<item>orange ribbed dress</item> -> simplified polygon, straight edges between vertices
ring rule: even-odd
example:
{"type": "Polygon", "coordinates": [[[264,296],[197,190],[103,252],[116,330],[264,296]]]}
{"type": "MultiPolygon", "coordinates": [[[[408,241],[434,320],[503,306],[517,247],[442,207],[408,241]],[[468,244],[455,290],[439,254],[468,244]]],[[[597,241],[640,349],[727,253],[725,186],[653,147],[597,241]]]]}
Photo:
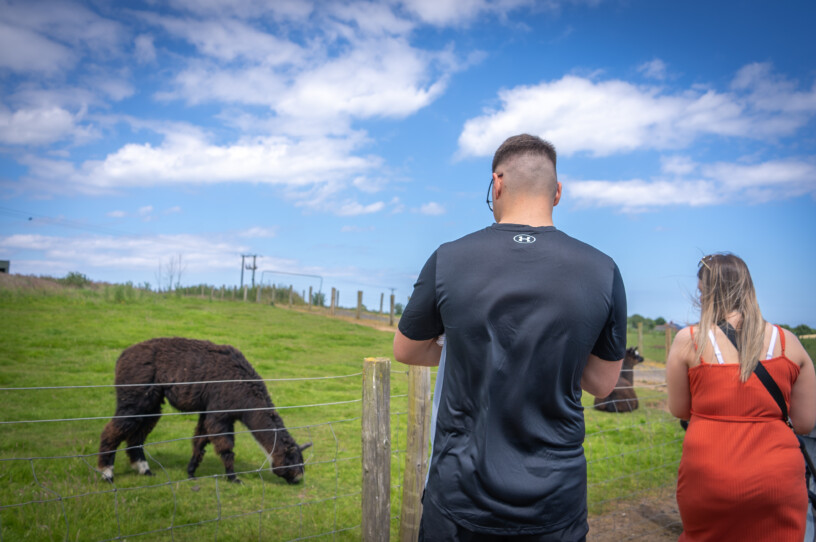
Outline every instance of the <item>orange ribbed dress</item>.
{"type": "MultiPolygon", "coordinates": [[[[804,539],[807,504],[804,460],[794,433],[782,420],[779,407],[755,374],[742,384],[739,379],[739,365],[704,363],[689,369],[691,417],[684,441],[678,476],[677,499],[684,530],[679,541],[751,541],[800,542],[804,539]]],[[[792,387],[801,369],[785,356],[784,334],[780,331],[782,352],[780,356],[762,361],[781,390],[789,407],[792,387]]]]}

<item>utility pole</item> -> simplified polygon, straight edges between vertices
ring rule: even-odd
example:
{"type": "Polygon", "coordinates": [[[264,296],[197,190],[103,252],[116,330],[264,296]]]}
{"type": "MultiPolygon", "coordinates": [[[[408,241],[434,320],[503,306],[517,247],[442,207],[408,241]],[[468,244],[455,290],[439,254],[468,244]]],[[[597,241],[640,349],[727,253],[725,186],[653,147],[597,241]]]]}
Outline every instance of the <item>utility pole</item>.
{"type": "Polygon", "coordinates": [[[257,254],[242,254],[241,275],[241,282],[240,287],[243,288],[244,269],[251,270],[252,272],[252,286],[254,289],[255,283],[254,284],[255,271],[257,268],[256,262],[257,254]],[[245,263],[245,259],[251,257],[253,260],[251,265],[245,263]]]}

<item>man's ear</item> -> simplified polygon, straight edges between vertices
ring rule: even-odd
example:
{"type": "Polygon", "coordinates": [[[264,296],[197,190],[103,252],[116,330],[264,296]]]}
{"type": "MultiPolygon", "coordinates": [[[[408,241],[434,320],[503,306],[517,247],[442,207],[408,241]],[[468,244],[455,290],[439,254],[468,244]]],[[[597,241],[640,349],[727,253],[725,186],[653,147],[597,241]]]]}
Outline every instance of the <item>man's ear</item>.
{"type": "Polygon", "coordinates": [[[557,182],[557,188],[553,204],[554,208],[559,202],[561,198],[562,192],[562,186],[561,182],[557,182]]]}

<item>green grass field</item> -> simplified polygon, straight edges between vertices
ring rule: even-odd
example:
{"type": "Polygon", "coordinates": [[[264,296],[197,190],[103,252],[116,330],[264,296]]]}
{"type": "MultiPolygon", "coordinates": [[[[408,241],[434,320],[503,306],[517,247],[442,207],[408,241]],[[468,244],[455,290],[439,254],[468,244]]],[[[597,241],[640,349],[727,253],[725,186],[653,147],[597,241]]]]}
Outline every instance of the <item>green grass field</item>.
{"type": "MultiPolygon", "coordinates": [[[[255,538],[285,540],[303,538],[353,540],[360,539],[361,507],[361,375],[363,358],[373,356],[391,357],[392,333],[321,316],[259,304],[157,295],[121,285],[98,289],[34,290],[0,289],[0,305],[5,323],[0,329],[0,388],[112,385],[114,364],[124,347],[157,336],[184,336],[237,346],[264,378],[287,379],[266,384],[287,427],[299,443],[314,442],[307,452],[306,482],[294,487],[267,471],[263,452],[248,433],[236,435],[236,468],[245,484],[229,484],[221,476],[224,467],[210,448],[197,473],[199,479],[186,479],[195,415],[166,415],[149,437],[145,449],[156,477],[137,476],[120,448],[115,465],[116,485],[102,481],[95,469],[99,435],[116,405],[111,387],[1,391],[0,442],[0,537],[4,540],[104,540],[141,534],[148,540],[194,540],[255,538]],[[6,422],[92,418],[88,420],[29,423],[6,422]]],[[[641,409],[630,415],[610,415],[587,408],[587,456],[589,463],[591,513],[603,513],[608,503],[673,485],[683,432],[664,408],[664,392],[659,388],[640,391],[641,409]]],[[[392,369],[392,539],[398,532],[407,411],[405,367],[395,363],[392,369]]]]}

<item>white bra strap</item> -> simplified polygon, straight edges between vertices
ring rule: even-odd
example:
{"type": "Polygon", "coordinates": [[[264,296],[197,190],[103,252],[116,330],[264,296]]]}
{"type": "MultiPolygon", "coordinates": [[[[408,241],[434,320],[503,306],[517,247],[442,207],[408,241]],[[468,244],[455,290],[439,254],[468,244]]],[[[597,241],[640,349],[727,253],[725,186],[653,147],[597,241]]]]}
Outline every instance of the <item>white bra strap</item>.
{"type": "Polygon", "coordinates": [[[723,356],[717,344],[713,330],[709,330],[708,334],[714,350],[717,360],[719,364],[724,364],[723,356]]]}
{"type": "Polygon", "coordinates": [[[778,329],[776,326],[772,326],[772,336],[770,342],[768,351],[766,355],[766,359],[770,359],[772,358],[778,336],[778,329]]]}

